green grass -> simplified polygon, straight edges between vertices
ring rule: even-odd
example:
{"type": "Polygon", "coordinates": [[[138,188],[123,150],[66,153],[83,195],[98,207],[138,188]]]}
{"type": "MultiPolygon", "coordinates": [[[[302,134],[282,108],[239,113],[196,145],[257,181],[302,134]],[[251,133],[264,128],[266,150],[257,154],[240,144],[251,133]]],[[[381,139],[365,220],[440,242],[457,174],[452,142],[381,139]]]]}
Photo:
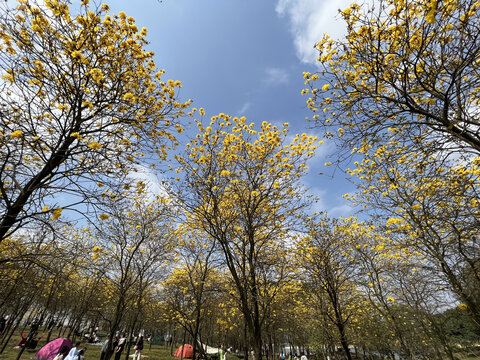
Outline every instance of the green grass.
{"type": "Polygon", "coordinates": [[[459,360],[480,360],[480,356],[470,355],[460,355],[462,356],[457,356],[459,360]]]}
{"type": "MultiPolygon", "coordinates": [[[[152,345],[150,350],[150,344],[145,344],[145,348],[142,352],[142,360],[180,360],[171,355],[171,351],[169,346],[152,345]]],[[[15,337],[10,342],[3,353],[0,356],[0,360],[15,360],[20,350],[13,347],[18,343],[19,339],[15,337]]],[[[100,352],[101,346],[82,343],[81,347],[86,346],[87,348],[85,355],[85,360],[98,360],[100,357],[100,352]]],[[[35,351],[31,351],[25,350],[21,356],[21,360],[31,360],[41,346],[45,345],[45,341],[41,341],[35,351]]],[[[456,354],[456,357],[460,360],[480,360],[480,356],[461,354],[456,354]]],[[[229,354],[227,356],[227,360],[237,360],[239,359],[229,354]]],[[[133,345],[131,348],[130,355],[134,354],[133,345]]],[[[121,360],[124,360],[125,352],[122,355],[121,360]]],[[[178,347],[174,347],[175,350],[178,347]]],[[[128,358],[132,360],[132,357],[128,358]]]]}
{"type": "MultiPolygon", "coordinates": [[[[170,354],[170,347],[168,347],[157,345],[152,345],[151,350],[149,344],[145,344],[145,348],[142,352],[142,360],[179,360],[170,354]]],[[[18,343],[19,339],[15,338],[11,340],[9,344],[0,356],[0,360],[15,360],[20,350],[13,347],[18,343]]],[[[100,359],[100,354],[101,346],[82,343],[81,347],[86,346],[87,350],[85,354],[85,359],[88,360],[100,359]]],[[[23,360],[31,360],[35,355],[39,348],[46,344],[41,340],[36,350],[25,350],[20,359],[23,360]]],[[[132,345],[130,352],[130,356],[135,352],[132,345]]],[[[122,355],[121,360],[124,360],[125,356],[125,351],[122,355]]]]}

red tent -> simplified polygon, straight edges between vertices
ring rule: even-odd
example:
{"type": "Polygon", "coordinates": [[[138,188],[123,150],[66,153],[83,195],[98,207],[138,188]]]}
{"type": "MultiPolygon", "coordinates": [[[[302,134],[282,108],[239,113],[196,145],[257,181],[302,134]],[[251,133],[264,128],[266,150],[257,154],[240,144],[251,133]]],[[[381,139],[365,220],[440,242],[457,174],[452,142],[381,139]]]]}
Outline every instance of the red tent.
{"type": "Polygon", "coordinates": [[[182,347],[183,347],[183,358],[192,358],[193,356],[193,349],[192,345],[186,344],[184,344],[184,345],[179,347],[174,353],[173,356],[180,358],[182,357],[181,355],[182,353],[182,347]]]}
{"type": "Polygon", "coordinates": [[[35,356],[36,359],[52,359],[61,351],[66,354],[72,347],[71,342],[67,339],[62,338],[58,338],[43,346],[37,353],[35,356]]]}

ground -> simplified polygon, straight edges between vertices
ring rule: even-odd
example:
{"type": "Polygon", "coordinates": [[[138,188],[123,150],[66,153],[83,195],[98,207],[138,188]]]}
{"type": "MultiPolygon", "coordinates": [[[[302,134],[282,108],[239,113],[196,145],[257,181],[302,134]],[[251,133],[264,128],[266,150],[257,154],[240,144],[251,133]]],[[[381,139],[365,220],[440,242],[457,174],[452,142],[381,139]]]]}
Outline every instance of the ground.
{"type": "MultiPolygon", "coordinates": [[[[149,344],[145,344],[145,348],[142,352],[142,360],[178,360],[178,359],[170,355],[170,347],[168,347],[157,345],[152,345],[151,350],[149,344]]],[[[11,340],[9,345],[0,356],[0,359],[5,360],[15,360],[20,350],[14,348],[19,339],[15,338],[14,340],[11,340]]],[[[86,346],[87,348],[85,355],[85,360],[98,360],[100,357],[100,352],[101,346],[82,343],[81,347],[86,346]]],[[[31,360],[39,349],[35,351],[24,351],[20,360],[31,360]]],[[[39,347],[43,346],[45,342],[40,342],[39,347]]],[[[132,345],[131,352],[131,356],[134,352],[132,345]]],[[[125,352],[120,359],[124,360],[125,352]]]]}

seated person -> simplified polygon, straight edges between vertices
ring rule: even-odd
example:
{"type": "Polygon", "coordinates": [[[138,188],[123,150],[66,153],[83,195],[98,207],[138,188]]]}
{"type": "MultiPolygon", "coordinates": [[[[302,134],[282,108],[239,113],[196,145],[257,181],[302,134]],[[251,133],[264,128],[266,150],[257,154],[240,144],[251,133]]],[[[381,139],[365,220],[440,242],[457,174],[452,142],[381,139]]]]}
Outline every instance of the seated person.
{"type": "Polygon", "coordinates": [[[21,338],[19,342],[15,348],[20,348],[25,346],[26,342],[27,335],[24,333],[22,333],[21,336],[21,338]]]}

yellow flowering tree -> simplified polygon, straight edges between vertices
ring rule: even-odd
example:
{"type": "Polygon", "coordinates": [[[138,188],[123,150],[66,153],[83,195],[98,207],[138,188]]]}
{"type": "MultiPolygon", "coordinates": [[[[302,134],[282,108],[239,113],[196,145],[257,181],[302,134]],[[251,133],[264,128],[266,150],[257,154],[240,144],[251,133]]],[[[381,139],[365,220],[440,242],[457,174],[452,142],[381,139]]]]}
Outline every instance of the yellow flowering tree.
{"type": "Polygon", "coordinates": [[[445,330],[436,314],[441,312],[442,307],[449,307],[450,300],[441,301],[450,294],[438,288],[441,281],[436,271],[421,254],[412,251],[401,246],[395,236],[387,231],[387,236],[384,228],[365,224],[353,218],[344,225],[343,233],[353,241],[349,251],[355,259],[358,269],[357,285],[365,295],[375,322],[382,329],[381,333],[370,328],[370,336],[364,335],[361,342],[381,353],[395,352],[401,354],[406,358],[413,359],[420,353],[434,356],[443,350],[449,358],[453,359],[451,349],[445,341],[445,330]]]}
{"type": "Polygon", "coordinates": [[[312,308],[312,302],[309,301],[312,297],[309,287],[305,285],[299,275],[303,272],[302,264],[303,260],[292,257],[290,261],[294,266],[297,276],[291,281],[284,283],[281,289],[278,290],[271,306],[267,309],[269,313],[266,317],[264,333],[270,356],[269,359],[275,359],[281,352],[285,353],[294,352],[294,348],[302,348],[311,347],[311,340],[318,325],[316,322],[319,318],[312,308]],[[291,350],[289,351],[278,346],[279,343],[289,345],[291,350]]]}
{"type": "Polygon", "coordinates": [[[301,177],[307,170],[306,161],[313,156],[317,143],[316,138],[305,134],[295,136],[288,142],[286,123],[282,129],[264,121],[257,131],[255,125],[246,123],[246,119],[221,114],[211,118],[210,124],[205,125],[197,121],[199,132],[187,145],[185,156],[176,156],[180,166],[177,195],[179,202],[210,237],[215,240],[231,275],[239,308],[245,319],[250,344],[253,348],[257,359],[262,358],[262,329],[268,309],[280,286],[289,277],[287,249],[284,241],[296,224],[296,217],[307,204],[300,182],[301,177]]]}
{"type": "Polygon", "coordinates": [[[480,149],[478,95],[480,88],[479,68],[480,64],[480,40],[477,35],[480,16],[480,2],[472,0],[463,1],[453,0],[440,1],[434,0],[387,0],[360,5],[355,3],[340,13],[347,25],[346,38],[339,40],[330,39],[327,34],[317,45],[322,70],[316,74],[304,73],[306,83],[311,86],[303,91],[309,93],[308,106],[315,112],[314,120],[327,131],[328,135],[335,136],[345,148],[347,154],[361,148],[365,143],[372,144],[392,135],[387,129],[402,133],[405,142],[427,129],[435,140],[432,144],[436,149],[459,148],[478,153],[480,149]]]}
{"type": "Polygon", "coordinates": [[[143,312],[145,305],[145,297],[164,275],[166,265],[170,260],[175,241],[173,215],[173,208],[170,200],[162,196],[146,193],[146,183],[139,181],[132,195],[126,198],[118,198],[115,194],[111,194],[109,205],[105,204],[104,213],[100,217],[100,224],[91,232],[95,235],[96,245],[92,250],[92,258],[95,262],[93,267],[97,270],[106,274],[105,287],[106,303],[98,309],[102,316],[108,323],[111,345],[114,334],[122,325],[131,335],[138,326],[139,315],[143,312]],[[130,316],[126,317],[128,311],[130,316]]]}
{"type": "Polygon", "coordinates": [[[478,155],[480,148],[478,103],[480,51],[478,28],[480,5],[479,1],[388,0],[373,4],[361,6],[355,3],[340,13],[348,25],[345,39],[334,40],[326,36],[317,44],[322,71],[314,74],[304,73],[305,81],[309,86],[303,92],[309,94],[308,105],[314,112],[314,121],[325,130],[326,135],[335,139],[344,151],[344,155],[359,159],[349,172],[359,180],[360,193],[350,198],[380,215],[393,239],[410,254],[419,253],[431,262],[449,288],[468,308],[475,321],[480,324],[478,300],[473,289],[479,286],[478,277],[470,276],[478,272],[479,247],[478,240],[478,155]]]}
{"type": "MultiPolygon", "coordinates": [[[[72,335],[74,329],[78,328],[81,323],[87,319],[94,319],[99,315],[94,311],[97,298],[101,296],[99,285],[102,274],[95,272],[90,265],[87,242],[80,241],[69,228],[55,227],[50,228],[45,225],[32,232],[6,239],[0,246],[0,281],[2,285],[2,290],[0,294],[0,308],[2,313],[9,314],[13,323],[4,332],[2,352],[11,336],[18,333],[18,320],[27,316],[38,319],[42,323],[54,323],[53,319],[67,318],[69,329],[68,338],[72,335]]],[[[53,325],[48,328],[46,342],[50,339],[53,329],[53,325]]]]}
{"type": "MultiPolygon", "coordinates": [[[[219,276],[214,267],[215,263],[215,241],[210,241],[208,235],[197,230],[196,224],[187,223],[181,225],[176,233],[177,239],[177,249],[179,264],[172,272],[162,285],[161,292],[167,320],[177,323],[193,339],[197,339],[201,342],[205,338],[202,333],[206,320],[212,316],[211,309],[217,306],[215,294],[219,291],[219,276]]],[[[194,340],[193,345],[194,355],[200,353],[204,354],[205,349],[199,348],[198,342],[194,340]]]]}
{"type": "MultiPolygon", "coordinates": [[[[19,236],[14,238],[8,238],[0,244],[0,259],[5,260],[0,262],[0,282],[2,285],[2,290],[0,293],[0,309],[5,314],[9,314],[12,322],[4,329],[0,351],[1,354],[6,346],[6,339],[13,335],[17,328],[15,321],[20,319],[35,308],[34,304],[39,303],[39,299],[44,289],[49,284],[45,281],[48,277],[48,272],[41,268],[42,265],[46,265],[49,271],[48,261],[44,261],[44,258],[51,259],[49,249],[39,249],[32,246],[31,240],[19,236]],[[36,261],[32,261],[32,257],[36,257],[36,261]],[[41,266],[39,267],[35,266],[35,262],[41,266]]],[[[40,245],[49,243],[40,231],[35,233],[40,245]]]]}
{"type": "Polygon", "coordinates": [[[480,210],[479,195],[480,173],[480,158],[468,156],[459,156],[456,160],[441,159],[438,154],[434,156],[428,152],[410,152],[396,142],[392,141],[367,154],[354,168],[349,170],[351,174],[360,178],[359,193],[348,197],[362,204],[369,209],[376,209],[384,222],[387,234],[404,253],[405,259],[413,261],[420,258],[428,259],[427,268],[434,268],[436,276],[440,276],[443,286],[456,294],[459,300],[467,305],[470,313],[475,321],[480,323],[480,308],[475,289],[480,287],[479,278],[471,275],[478,272],[478,260],[480,256],[478,215],[480,210]]]}
{"type": "Polygon", "coordinates": [[[162,80],[163,70],[156,69],[153,52],[145,50],[147,30],[138,28],[134,19],[122,12],[109,15],[108,5],[93,8],[84,0],[78,14],[72,15],[66,1],[50,0],[39,3],[27,0],[20,0],[16,8],[9,2],[3,3],[0,18],[0,86],[2,90],[0,96],[1,117],[0,132],[0,241],[43,212],[51,213],[52,219],[60,218],[62,209],[57,206],[49,208],[47,203],[58,193],[70,195],[70,206],[93,198],[89,191],[108,184],[116,175],[130,171],[150,153],[163,160],[169,148],[176,142],[173,132],[182,131],[177,119],[189,104],[176,101],[176,92],[181,85],[179,81],[162,80]]]}
{"type": "Polygon", "coordinates": [[[315,330],[321,337],[315,340],[322,351],[333,352],[338,343],[353,346],[366,352],[375,352],[381,354],[397,353],[408,359],[414,359],[420,354],[428,354],[431,358],[440,355],[453,359],[452,347],[448,342],[442,318],[437,315],[451,303],[448,292],[439,290],[438,286],[443,283],[429,261],[421,255],[399,245],[398,240],[382,235],[383,229],[359,221],[355,218],[333,220],[323,217],[308,225],[309,235],[299,243],[299,254],[304,264],[305,272],[304,282],[307,289],[312,293],[311,306],[318,314],[319,320],[315,330]]]}
{"type": "Polygon", "coordinates": [[[328,218],[325,214],[320,214],[306,223],[307,234],[298,242],[297,251],[298,260],[302,262],[302,266],[305,276],[304,281],[313,293],[322,317],[336,329],[340,343],[347,359],[353,359],[350,350],[351,340],[348,335],[348,330],[359,308],[360,295],[355,281],[358,276],[358,270],[354,256],[350,251],[355,245],[355,239],[345,234],[345,230],[350,227],[349,221],[343,222],[328,218]]]}

